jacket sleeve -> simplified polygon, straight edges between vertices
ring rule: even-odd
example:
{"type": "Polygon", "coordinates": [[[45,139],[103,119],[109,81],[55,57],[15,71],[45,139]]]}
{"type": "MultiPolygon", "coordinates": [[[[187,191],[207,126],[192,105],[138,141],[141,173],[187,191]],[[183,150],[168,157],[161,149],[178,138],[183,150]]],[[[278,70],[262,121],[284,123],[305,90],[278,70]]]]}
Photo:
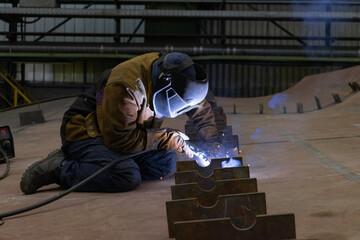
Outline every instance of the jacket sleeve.
{"type": "Polygon", "coordinates": [[[145,150],[147,133],[145,129],[138,127],[137,121],[138,113],[145,106],[140,106],[145,102],[139,103],[137,102],[131,92],[122,84],[113,84],[110,86],[105,88],[103,100],[101,105],[97,107],[97,116],[99,127],[101,131],[105,145],[114,150],[125,153],[131,153],[145,150]]]}
{"type": "Polygon", "coordinates": [[[218,132],[215,121],[215,116],[211,108],[211,105],[204,99],[203,101],[199,103],[199,107],[187,112],[187,114],[189,118],[197,129],[200,136],[204,141],[215,140],[218,136],[218,132]]]}

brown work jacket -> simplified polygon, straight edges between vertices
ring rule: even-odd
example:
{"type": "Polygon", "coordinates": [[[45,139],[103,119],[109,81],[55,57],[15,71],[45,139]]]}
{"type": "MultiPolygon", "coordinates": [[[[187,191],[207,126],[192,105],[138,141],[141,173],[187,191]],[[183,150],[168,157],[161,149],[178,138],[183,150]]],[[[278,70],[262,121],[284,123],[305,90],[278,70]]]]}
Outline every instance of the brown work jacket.
{"type": "MultiPolygon", "coordinates": [[[[75,141],[102,136],[105,145],[114,150],[125,153],[132,153],[157,147],[147,143],[147,139],[151,139],[149,134],[153,134],[146,129],[160,128],[163,120],[156,117],[152,107],[151,74],[152,63],[158,59],[158,53],[148,53],[141,55],[119,64],[113,68],[104,72],[97,83],[93,87],[83,94],[71,105],[69,110],[65,112],[61,128],[61,137],[68,141],[75,141]]],[[[200,135],[205,140],[214,137],[217,133],[214,115],[208,102],[205,100],[199,104],[199,108],[194,109],[187,113],[187,114],[197,128],[200,135]]]]}

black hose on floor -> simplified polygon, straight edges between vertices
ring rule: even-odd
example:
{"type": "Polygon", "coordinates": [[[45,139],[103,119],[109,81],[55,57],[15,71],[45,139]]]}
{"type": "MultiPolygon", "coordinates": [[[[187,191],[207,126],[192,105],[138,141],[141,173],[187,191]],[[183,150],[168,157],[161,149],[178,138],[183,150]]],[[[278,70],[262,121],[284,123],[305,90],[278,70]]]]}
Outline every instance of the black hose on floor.
{"type": "Polygon", "coordinates": [[[140,152],[123,156],[109,163],[99,170],[87,178],[67,190],[60,193],[52,197],[32,205],[22,208],[7,212],[1,213],[0,214],[0,226],[4,224],[6,222],[2,219],[4,218],[20,214],[37,208],[41,207],[57,200],[65,196],[74,191],[84,184],[87,183],[93,179],[106,170],[110,168],[119,162],[142,154],[150,150],[146,150],[140,152]]]}

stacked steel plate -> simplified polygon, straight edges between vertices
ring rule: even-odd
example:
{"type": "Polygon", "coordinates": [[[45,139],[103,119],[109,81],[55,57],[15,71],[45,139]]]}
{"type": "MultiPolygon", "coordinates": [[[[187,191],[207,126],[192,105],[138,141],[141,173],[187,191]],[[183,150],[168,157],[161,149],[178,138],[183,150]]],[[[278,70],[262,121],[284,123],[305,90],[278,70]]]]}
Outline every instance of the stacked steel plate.
{"type": "MultiPolygon", "coordinates": [[[[171,190],[172,200],[166,203],[169,237],[179,240],[217,240],[221,239],[232,240],[242,239],[251,240],[263,240],[296,239],[295,226],[295,218],[293,214],[268,215],[266,205],[265,193],[258,192],[257,179],[250,177],[249,167],[244,165],[242,157],[235,157],[231,158],[218,158],[212,159],[211,164],[206,167],[199,167],[195,160],[177,162],[177,171],[175,174],[175,185],[171,186],[171,190]],[[222,168],[222,166],[231,160],[234,160],[240,163],[238,167],[222,168]]],[[[237,135],[235,140],[229,141],[225,141],[228,148],[238,148],[237,135]]],[[[223,137],[232,135],[231,127],[226,127],[226,118],[221,132],[228,131],[223,137]]],[[[192,136],[190,123],[187,123],[186,134],[192,136]]],[[[220,119],[224,120],[224,117],[217,117],[220,119]]],[[[223,114],[222,110],[217,113],[223,114]]]]}
{"type": "MultiPolygon", "coordinates": [[[[221,163],[230,159],[212,159],[211,163],[208,167],[202,168],[197,165],[196,161],[182,161],[177,163],[177,173],[175,173],[175,185],[171,187],[172,201],[166,202],[169,237],[179,240],[191,239],[196,240],[204,239],[209,240],[214,239],[254,239],[258,240],[287,239],[296,239],[294,214],[271,215],[267,215],[265,193],[258,191],[257,180],[250,177],[248,166],[235,167],[231,168],[221,168],[221,163]]],[[[242,158],[233,158],[242,162],[242,158]]]]}

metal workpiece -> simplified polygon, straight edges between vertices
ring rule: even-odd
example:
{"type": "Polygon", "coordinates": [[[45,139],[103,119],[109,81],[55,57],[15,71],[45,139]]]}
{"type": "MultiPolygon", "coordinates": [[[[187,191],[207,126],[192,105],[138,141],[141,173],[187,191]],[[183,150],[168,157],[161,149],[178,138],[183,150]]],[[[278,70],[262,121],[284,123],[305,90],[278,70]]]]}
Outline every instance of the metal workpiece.
{"type": "Polygon", "coordinates": [[[348,84],[351,88],[353,92],[356,92],[360,90],[360,85],[356,82],[348,82],[348,84]]]}
{"type": "Polygon", "coordinates": [[[214,169],[213,174],[209,177],[205,177],[201,176],[197,170],[184,171],[175,173],[175,184],[194,183],[198,183],[201,188],[205,190],[209,190],[213,188],[215,185],[217,180],[241,179],[246,178],[250,178],[249,168],[248,166],[244,166],[242,167],[238,167],[218,169],[214,169]]]}
{"type": "Polygon", "coordinates": [[[221,143],[226,149],[231,149],[233,153],[232,154],[238,155],[239,147],[238,135],[232,135],[230,136],[222,136],[220,137],[221,143]]]}
{"type": "MultiPolygon", "coordinates": [[[[189,121],[187,121],[185,125],[185,132],[188,137],[192,140],[194,140],[196,141],[201,139],[197,132],[197,128],[189,121]]],[[[218,129],[218,133],[220,137],[228,136],[232,136],[233,135],[232,130],[232,126],[226,126],[221,129],[219,126],[219,122],[216,122],[218,129]]],[[[215,119],[217,120],[217,115],[215,115],[215,119]]]]}
{"type": "Polygon", "coordinates": [[[22,126],[27,125],[31,125],[40,123],[44,123],[45,121],[45,119],[42,111],[40,110],[34,110],[36,111],[22,112],[19,113],[20,125],[22,126]]]}
{"type": "MultiPolygon", "coordinates": [[[[212,175],[214,171],[214,169],[220,169],[222,168],[222,164],[224,161],[226,162],[230,160],[230,158],[214,158],[216,159],[211,159],[211,163],[209,166],[205,167],[200,167],[194,160],[188,161],[178,161],[176,164],[178,173],[179,172],[193,170],[197,170],[200,176],[204,177],[208,177],[212,175]]],[[[242,167],[243,161],[242,157],[233,157],[232,159],[240,161],[242,167]]]]}
{"type": "Polygon", "coordinates": [[[252,225],[256,215],[267,213],[266,204],[265,193],[249,193],[243,194],[222,195],[218,196],[218,201],[212,207],[205,207],[200,204],[196,198],[190,199],[175,200],[166,202],[166,206],[168,226],[169,236],[171,238],[175,237],[175,232],[174,223],[180,221],[187,221],[205,219],[211,219],[229,217],[237,222],[239,225],[249,227],[252,225]]]}
{"type": "Polygon", "coordinates": [[[197,198],[198,202],[202,205],[207,207],[212,206],[217,202],[219,195],[233,194],[246,193],[253,193],[258,191],[257,184],[257,179],[253,178],[248,178],[250,179],[222,180],[216,181],[215,187],[210,190],[204,190],[200,188],[199,184],[195,183],[180,184],[171,186],[171,190],[172,200],[193,198],[197,198]]]}
{"type": "MultiPolygon", "coordinates": [[[[215,122],[218,130],[218,134],[220,138],[224,137],[225,136],[232,136],[232,126],[227,126],[227,119],[222,107],[219,107],[214,103],[212,105],[212,111],[214,112],[215,118],[215,122]]],[[[198,131],[197,127],[193,125],[192,121],[187,121],[185,125],[185,131],[186,135],[188,135],[192,142],[193,141],[200,141],[202,140],[197,131],[198,131]]],[[[209,103],[209,99],[205,99],[208,101],[209,103]]],[[[211,101],[210,99],[210,103],[211,105],[211,101]]]]}
{"type": "Polygon", "coordinates": [[[201,220],[183,221],[175,222],[174,225],[175,226],[176,240],[188,240],[190,235],[192,240],[217,240],[222,239],[241,240],[245,239],[254,240],[267,240],[296,239],[295,222],[295,218],[294,214],[283,214],[281,215],[257,215],[253,222],[253,225],[249,227],[244,227],[237,223],[236,220],[229,218],[224,218],[201,220]]]}

